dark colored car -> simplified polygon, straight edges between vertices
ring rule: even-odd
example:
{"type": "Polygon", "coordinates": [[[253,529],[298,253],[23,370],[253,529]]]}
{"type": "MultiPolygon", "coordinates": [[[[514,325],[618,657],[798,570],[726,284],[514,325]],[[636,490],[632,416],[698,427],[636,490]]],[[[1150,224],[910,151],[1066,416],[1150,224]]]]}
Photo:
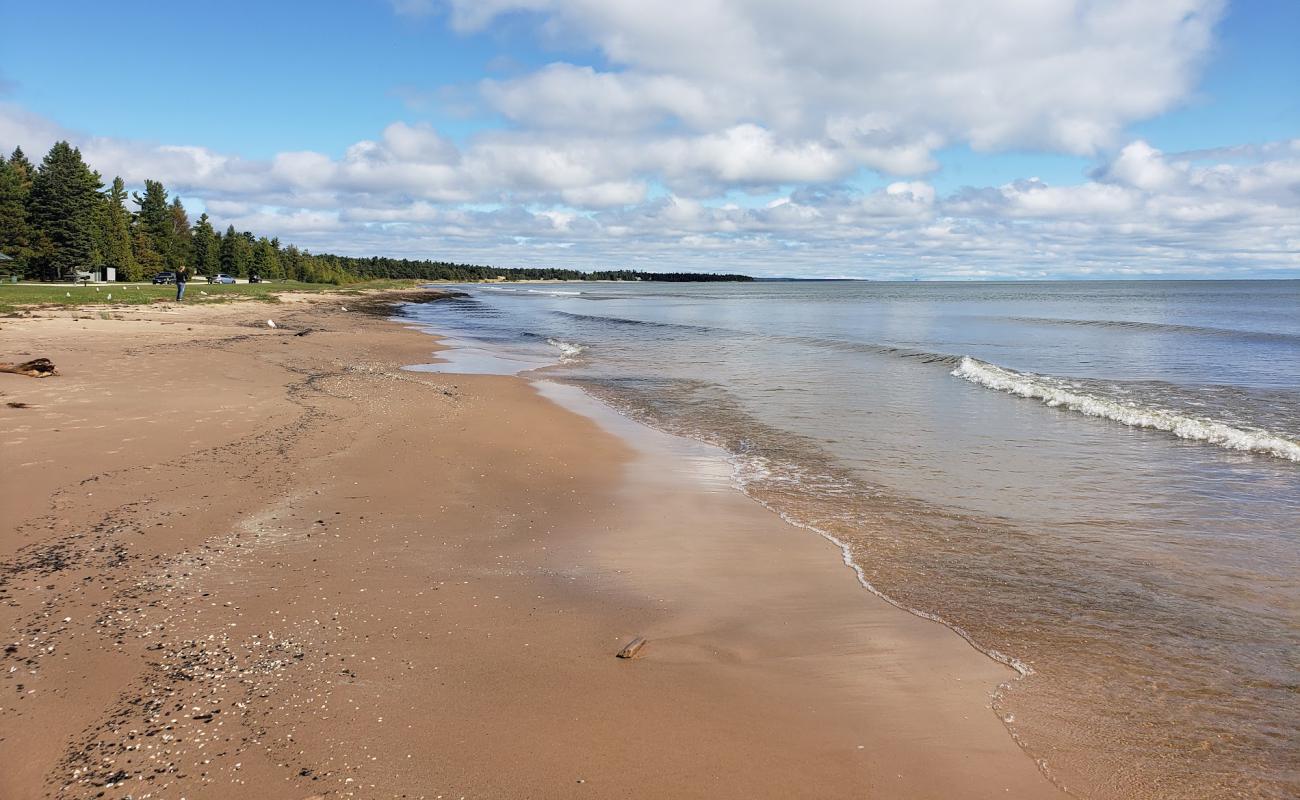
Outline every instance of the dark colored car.
{"type": "Polygon", "coordinates": [[[176,283],[176,274],[172,271],[165,271],[156,274],[152,279],[152,283],[156,285],[163,284],[172,284],[176,283]]]}
{"type": "Polygon", "coordinates": [[[236,280],[234,277],[227,274],[222,273],[214,276],[208,276],[208,284],[235,284],[236,280]]]}
{"type": "Polygon", "coordinates": [[[264,282],[260,275],[254,274],[249,276],[249,284],[264,282]]]}

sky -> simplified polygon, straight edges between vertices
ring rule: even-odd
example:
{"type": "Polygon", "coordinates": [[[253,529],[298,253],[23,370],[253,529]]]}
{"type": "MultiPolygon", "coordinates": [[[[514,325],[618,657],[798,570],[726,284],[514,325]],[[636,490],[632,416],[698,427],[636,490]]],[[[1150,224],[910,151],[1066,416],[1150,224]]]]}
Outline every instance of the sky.
{"type": "Polygon", "coordinates": [[[670,3],[623,0],[379,0],[193,3],[7,2],[0,57],[0,149],[20,146],[36,161],[59,138],[71,141],[106,179],[161,180],[191,213],[321,252],[420,258],[495,265],[743,272],[763,276],[959,279],[1300,277],[1300,4],[1291,0],[984,0],[767,0],[670,3]]]}

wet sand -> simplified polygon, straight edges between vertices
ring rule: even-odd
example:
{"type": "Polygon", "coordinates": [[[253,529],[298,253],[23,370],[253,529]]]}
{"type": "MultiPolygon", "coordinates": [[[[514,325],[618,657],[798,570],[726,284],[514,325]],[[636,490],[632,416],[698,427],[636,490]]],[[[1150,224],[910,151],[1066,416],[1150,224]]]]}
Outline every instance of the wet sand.
{"type": "Polygon", "coordinates": [[[63,375],[43,380],[0,374],[0,626],[5,631],[0,711],[0,797],[752,797],[1025,798],[1061,796],[1017,747],[990,708],[990,694],[1013,675],[939,625],[905,614],[862,590],[832,544],[784,522],[728,487],[722,464],[708,450],[633,425],[570,389],[514,377],[409,372],[401,365],[433,361],[431,337],[318,297],[275,305],[123,309],[102,320],[57,313],[0,322],[0,354],[55,360],[63,375]],[[637,659],[614,654],[637,635],[649,640],[637,659]]]}

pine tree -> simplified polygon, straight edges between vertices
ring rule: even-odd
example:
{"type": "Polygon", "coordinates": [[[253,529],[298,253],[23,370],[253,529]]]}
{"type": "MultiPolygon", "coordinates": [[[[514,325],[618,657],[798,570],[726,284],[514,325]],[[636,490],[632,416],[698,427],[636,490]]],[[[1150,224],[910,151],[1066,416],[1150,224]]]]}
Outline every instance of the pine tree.
{"type": "Polygon", "coordinates": [[[231,225],[220,238],[220,272],[237,277],[247,277],[253,265],[254,248],[252,235],[246,232],[240,233],[231,225]]]}
{"type": "Polygon", "coordinates": [[[236,251],[237,247],[236,240],[240,238],[231,224],[221,238],[219,252],[220,272],[231,275],[237,275],[237,258],[236,251]]]}
{"type": "Polygon", "coordinates": [[[147,270],[166,269],[171,250],[172,217],[167,198],[167,193],[161,181],[145,180],[145,194],[133,193],[133,200],[139,208],[133,219],[134,228],[133,237],[136,244],[137,258],[147,270]],[[149,257],[140,254],[143,249],[149,257]]]}
{"type": "MultiPolygon", "coordinates": [[[[30,194],[30,181],[26,179],[21,169],[0,155],[0,252],[16,260],[19,269],[24,269],[36,253],[33,231],[30,224],[28,209],[30,194]]],[[[21,157],[21,149],[16,153],[21,157]]]]}
{"type": "Polygon", "coordinates": [[[31,222],[48,239],[48,248],[36,257],[42,276],[53,280],[90,265],[94,256],[96,211],[101,198],[98,192],[102,186],[100,176],[86,165],[79,151],[64,140],[54,145],[44,159],[33,180],[30,203],[31,222]]]}
{"type": "Polygon", "coordinates": [[[265,237],[261,237],[255,244],[253,253],[252,274],[256,274],[265,279],[278,279],[282,277],[279,256],[277,249],[273,242],[265,237]]]}
{"type": "Polygon", "coordinates": [[[302,254],[297,247],[291,244],[286,247],[281,253],[280,257],[285,278],[291,280],[302,280],[302,254]]]}
{"type": "Polygon", "coordinates": [[[254,246],[255,240],[251,232],[241,232],[233,237],[234,245],[234,271],[230,274],[240,277],[248,277],[252,268],[254,246]]]}
{"type": "Polygon", "coordinates": [[[220,261],[219,241],[207,214],[203,212],[193,229],[192,235],[194,256],[194,264],[197,274],[207,276],[216,275],[221,269],[220,261]]]}
{"type": "Polygon", "coordinates": [[[156,248],[154,239],[144,230],[143,226],[137,225],[132,229],[132,247],[133,255],[142,278],[148,279],[164,268],[164,257],[156,248]]]}
{"type": "Polygon", "coordinates": [[[115,268],[119,280],[138,281],[143,277],[142,271],[133,253],[130,225],[130,215],[124,205],[128,195],[121,177],[115,177],[105,196],[105,218],[103,242],[103,259],[105,266],[115,268]]]}
{"type": "Polygon", "coordinates": [[[25,192],[30,192],[37,171],[35,167],[22,150],[20,146],[15,148],[9,160],[10,167],[14,168],[19,177],[25,192]]]}
{"type": "Polygon", "coordinates": [[[107,200],[102,193],[97,192],[91,213],[91,253],[87,262],[93,270],[99,270],[106,266],[105,255],[107,244],[109,212],[107,200]]]}
{"type": "Polygon", "coordinates": [[[174,270],[183,265],[193,266],[194,258],[190,224],[185,210],[180,198],[176,196],[169,208],[170,228],[169,236],[170,246],[168,253],[168,268],[174,270]]]}

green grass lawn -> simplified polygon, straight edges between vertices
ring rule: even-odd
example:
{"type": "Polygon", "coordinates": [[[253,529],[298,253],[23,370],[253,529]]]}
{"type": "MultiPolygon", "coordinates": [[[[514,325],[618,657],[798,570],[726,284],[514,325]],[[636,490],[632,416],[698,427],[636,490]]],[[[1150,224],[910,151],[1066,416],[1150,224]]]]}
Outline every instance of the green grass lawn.
{"type": "MultiPolygon", "coordinates": [[[[0,314],[9,315],[19,312],[23,307],[69,305],[135,305],[175,299],[175,285],[102,283],[89,285],[53,284],[0,284],[0,314]]],[[[304,283],[290,281],[254,284],[210,285],[202,278],[187,285],[185,303],[207,303],[249,299],[278,303],[277,294],[290,291],[355,293],[365,289],[411,288],[423,282],[406,280],[378,280],[342,286],[304,283]]]]}

